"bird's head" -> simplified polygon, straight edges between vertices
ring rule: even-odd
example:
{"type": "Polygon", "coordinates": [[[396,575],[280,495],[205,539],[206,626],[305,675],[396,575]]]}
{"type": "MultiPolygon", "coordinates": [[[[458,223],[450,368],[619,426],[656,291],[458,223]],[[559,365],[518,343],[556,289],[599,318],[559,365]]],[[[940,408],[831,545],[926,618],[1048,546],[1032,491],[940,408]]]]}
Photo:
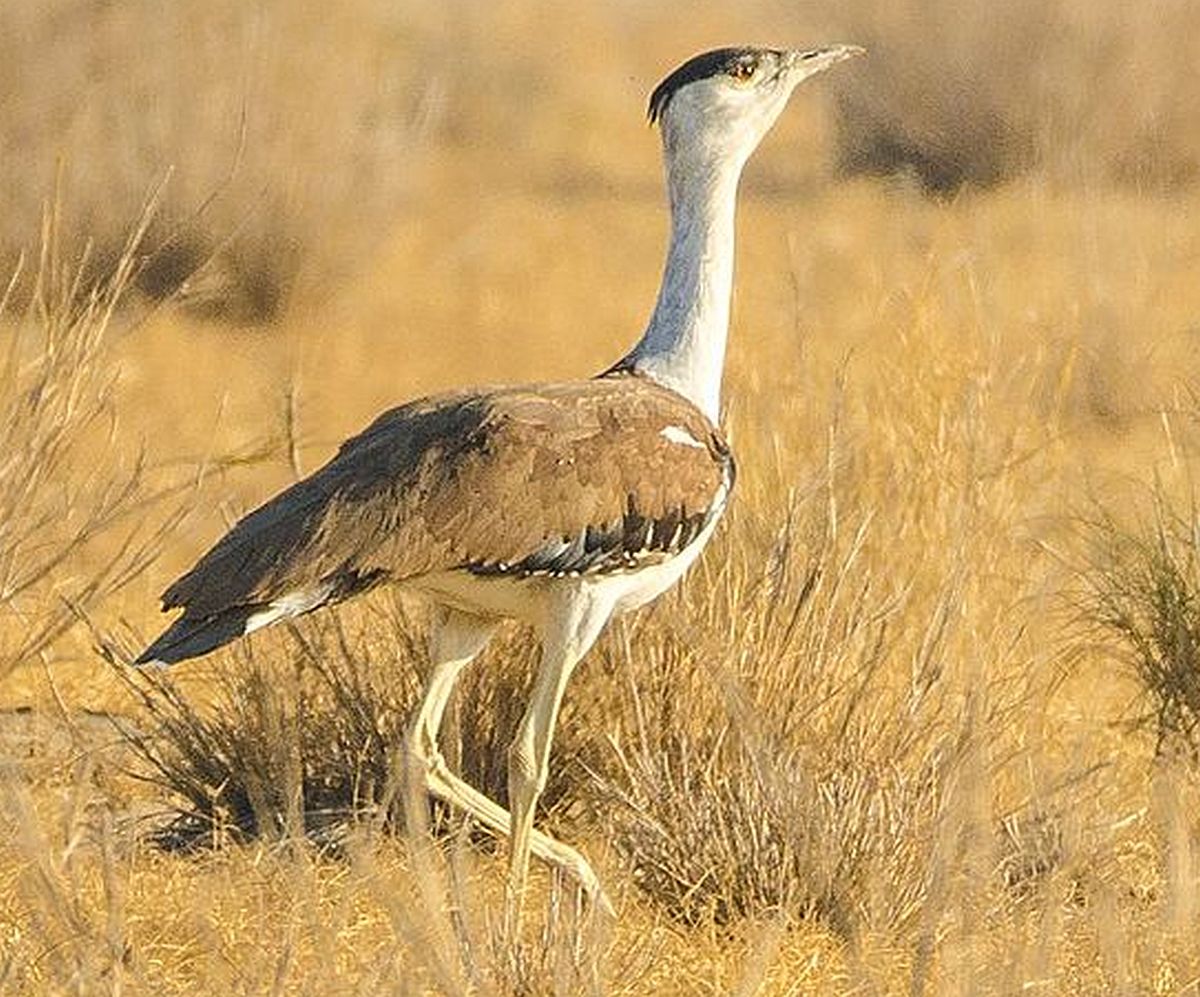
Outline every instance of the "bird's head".
{"type": "Polygon", "coordinates": [[[746,47],[717,49],[693,57],[667,76],[652,92],[647,113],[651,122],[660,123],[667,152],[675,156],[731,158],[739,164],[747,159],[781,113],[797,84],[841,61],[864,53],[864,49],[851,45],[837,45],[805,51],[746,47]]]}

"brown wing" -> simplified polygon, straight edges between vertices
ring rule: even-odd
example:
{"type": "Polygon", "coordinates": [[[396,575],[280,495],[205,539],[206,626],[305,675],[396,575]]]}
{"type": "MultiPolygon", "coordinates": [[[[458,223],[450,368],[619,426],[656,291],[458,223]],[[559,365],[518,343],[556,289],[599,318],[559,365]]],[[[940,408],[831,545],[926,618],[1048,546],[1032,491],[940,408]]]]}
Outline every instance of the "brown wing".
{"type": "Polygon", "coordinates": [[[436,571],[462,569],[481,574],[558,574],[615,570],[645,557],[664,556],[687,545],[724,500],[732,481],[733,463],[724,441],[702,413],[683,397],[640,377],[620,374],[584,382],[447,395],[411,403],[385,413],[361,434],[346,442],[331,462],[243,519],[164,594],[164,608],[183,606],[189,618],[209,617],[237,606],[263,605],[293,592],[327,586],[330,601],[385,580],[401,580],[436,571]]]}

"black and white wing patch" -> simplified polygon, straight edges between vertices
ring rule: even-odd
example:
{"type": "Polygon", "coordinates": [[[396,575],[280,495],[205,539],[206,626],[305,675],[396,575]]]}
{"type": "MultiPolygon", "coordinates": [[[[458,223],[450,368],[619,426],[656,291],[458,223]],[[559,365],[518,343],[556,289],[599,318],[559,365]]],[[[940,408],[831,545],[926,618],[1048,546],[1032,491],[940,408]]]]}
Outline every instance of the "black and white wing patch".
{"type": "Polygon", "coordinates": [[[656,518],[639,513],[635,496],[628,496],[626,509],[620,520],[600,525],[589,525],[578,532],[550,539],[526,556],[511,562],[478,562],[468,565],[468,570],[477,576],[548,577],[597,576],[633,570],[670,559],[691,545],[724,512],[736,475],[736,467],[732,455],[726,451],[723,456],[721,485],[707,508],[694,512],[681,507],[670,509],[656,518]]]}

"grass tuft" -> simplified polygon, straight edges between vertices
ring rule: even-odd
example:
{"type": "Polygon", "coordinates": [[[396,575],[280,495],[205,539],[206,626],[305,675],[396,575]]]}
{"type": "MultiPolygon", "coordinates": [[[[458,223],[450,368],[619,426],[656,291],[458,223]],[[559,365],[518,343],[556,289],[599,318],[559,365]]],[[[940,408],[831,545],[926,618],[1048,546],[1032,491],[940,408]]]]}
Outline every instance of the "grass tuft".
{"type": "Polygon", "coordinates": [[[1193,762],[1200,761],[1200,515],[1193,505],[1182,511],[1174,506],[1160,484],[1155,490],[1151,520],[1130,528],[1108,513],[1090,524],[1091,566],[1083,611],[1136,680],[1145,706],[1137,709],[1133,726],[1153,732],[1158,753],[1182,750],[1193,762]]]}

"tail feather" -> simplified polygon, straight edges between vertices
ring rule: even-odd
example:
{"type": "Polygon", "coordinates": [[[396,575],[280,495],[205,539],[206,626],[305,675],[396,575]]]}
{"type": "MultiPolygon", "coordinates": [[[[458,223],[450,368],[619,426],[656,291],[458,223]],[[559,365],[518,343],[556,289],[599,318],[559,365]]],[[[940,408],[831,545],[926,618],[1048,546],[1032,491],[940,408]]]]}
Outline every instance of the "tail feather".
{"type": "Polygon", "coordinates": [[[137,666],[156,665],[162,667],[205,654],[246,634],[248,621],[264,608],[259,605],[233,607],[214,615],[199,619],[185,615],[177,620],[143,651],[133,663],[137,666]]]}
{"type": "Polygon", "coordinates": [[[331,601],[336,601],[348,594],[365,589],[376,583],[380,575],[367,576],[349,575],[337,581],[329,581],[304,589],[295,590],[269,602],[230,606],[217,612],[201,616],[187,610],[135,660],[134,665],[157,665],[162,667],[205,654],[242,636],[284,620],[305,614],[331,601]]]}

